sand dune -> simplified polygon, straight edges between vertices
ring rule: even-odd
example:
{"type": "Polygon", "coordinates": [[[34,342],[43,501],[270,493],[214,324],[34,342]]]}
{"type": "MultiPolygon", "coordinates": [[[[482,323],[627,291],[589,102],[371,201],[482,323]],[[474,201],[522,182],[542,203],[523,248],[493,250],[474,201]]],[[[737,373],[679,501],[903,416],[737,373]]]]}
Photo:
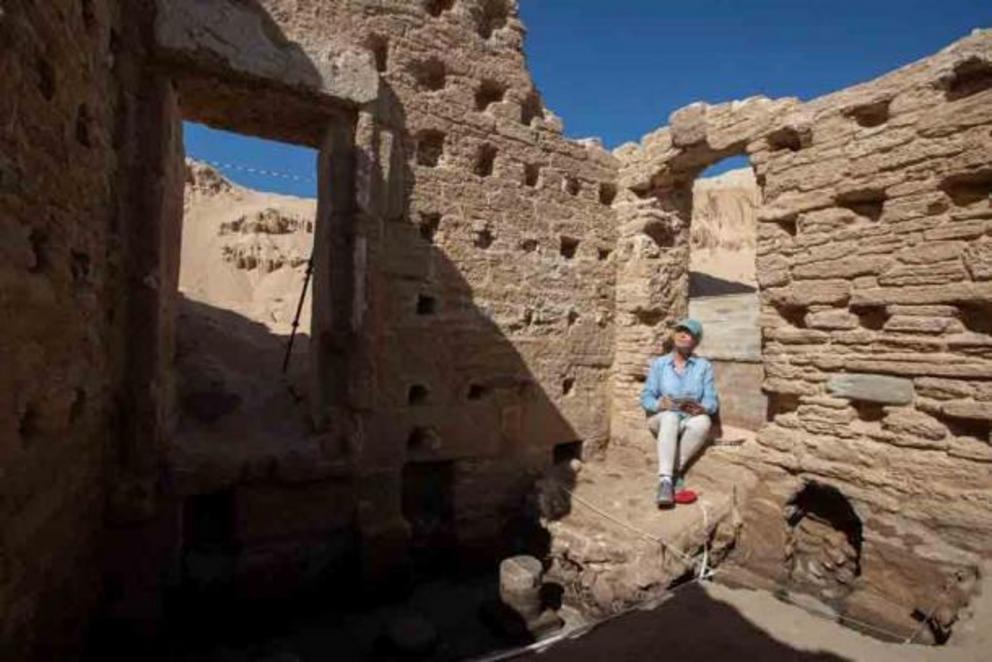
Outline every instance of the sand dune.
{"type": "MultiPolygon", "coordinates": [[[[181,293],[190,299],[236,312],[265,325],[275,333],[288,333],[302,288],[306,266],[312,248],[316,200],[261,192],[241,187],[227,180],[211,167],[195,161],[188,161],[179,288],[181,293]]],[[[301,318],[301,331],[309,333],[310,307],[308,294],[301,318]]]]}
{"type": "Polygon", "coordinates": [[[755,286],[756,212],[761,202],[760,191],[750,168],[729,171],[716,177],[695,180],[693,191],[693,209],[691,229],[691,245],[690,270],[717,279],[755,286]]]}

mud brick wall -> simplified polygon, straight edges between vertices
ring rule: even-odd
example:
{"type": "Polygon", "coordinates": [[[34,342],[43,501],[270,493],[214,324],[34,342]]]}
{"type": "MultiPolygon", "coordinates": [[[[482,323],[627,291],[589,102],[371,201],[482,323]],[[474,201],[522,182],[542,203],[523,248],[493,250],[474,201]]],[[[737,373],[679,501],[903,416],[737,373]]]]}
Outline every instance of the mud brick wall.
{"type": "Polygon", "coordinates": [[[378,133],[379,158],[389,149],[391,200],[380,206],[380,218],[366,226],[368,245],[367,317],[376,358],[366,393],[370,414],[361,439],[364,470],[384,472],[397,482],[403,462],[455,462],[456,488],[455,517],[467,541],[483,534],[473,519],[493,520],[492,513],[519,500],[526,483],[515,476],[549,464],[554,444],[583,440],[590,448],[602,447],[608,438],[607,375],[611,366],[615,229],[612,209],[616,161],[594,142],[578,143],[561,137],[562,123],[544,107],[526,68],[522,51],[523,30],[514,2],[494,0],[461,1],[328,3],[291,13],[283,3],[263,3],[288,36],[303,44],[343,41],[371,50],[381,78],[380,99],[369,111],[369,132],[378,133]]]}
{"type": "Polygon", "coordinates": [[[864,535],[859,589],[841,606],[850,613],[871,614],[910,630],[912,610],[945,607],[945,621],[962,599],[957,588],[990,553],[992,384],[992,282],[988,267],[992,240],[992,133],[992,34],[980,30],[938,54],[876,80],[806,103],[755,99],[716,106],[696,104],[674,113],[670,126],[616,152],[622,161],[620,194],[621,235],[649,250],[623,252],[618,278],[618,343],[613,425],[616,443],[625,443],[638,420],[634,398],[645,350],[684,310],[685,180],[727,153],[747,152],[765,200],[759,216],[757,274],[761,299],[762,359],[770,413],[755,445],[743,448],[737,459],[762,474],[764,493],[752,500],[743,543],[749,563],[782,582],[787,532],[782,512],[806,483],[829,485],[852,503],[864,535]]]}
{"type": "MultiPolygon", "coordinates": [[[[321,148],[321,182],[338,182],[320,220],[336,223],[322,246],[337,261],[318,270],[316,330],[333,350],[319,381],[333,407],[314,413],[331,419],[317,459],[300,474],[345,466],[351,491],[327,490],[336,512],[294,522],[293,536],[354,521],[366,562],[392,562],[410,528],[402,510],[404,464],[431,464],[449,492],[454,535],[465,545],[500,539],[555,445],[581,440],[589,451],[642,442],[643,415],[636,405],[648,360],[673,322],[686,313],[692,180],[711,162],[746,152],[763,190],[758,253],[765,390],[773,410],[755,445],[742,448],[738,458],[765,481],[744,512],[754,534],[742,542],[757,573],[780,579],[789,542],[806,544],[782,519],[785,506],[810,482],[829,484],[854,506],[839,522],[864,536],[854,551],[866,590],[848,603],[870,610],[872,592],[895,594],[902,608],[931,610],[935,594],[954,608],[959,594],[941,588],[989,554],[992,398],[990,153],[992,36],[978,32],[930,58],[865,85],[812,101],[753,99],[712,106],[698,103],[674,113],[668,126],[610,155],[594,142],[565,140],[560,120],[544,107],[525,66],[517,4],[509,0],[183,1],[132,3],[124,13],[107,0],[6,2],[0,10],[0,302],[6,322],[0,334],[0,490],[0,657],[58,659],[83,636],[84,616],[97,610],[101,540],[118,543],[104,560],[120,569],[141,556],[135,595],[153,591],[178,541],[176,503],[163,503],[171,420],[172,324],[183,166],[179,122],[184,117],[321,148]],[[106,519],[149,526],[102,528],[106,519]]],[[[242,526],[266,539],[267,512],[290,496],[256,484],[239,490],[256,508],[242,526]]]]}
{"type": "MultiPolygon", "coordinates": [[[[315,250],[331,259],[317,263],[314,286],[317,368],[311,397],[323,464],[344,463],[355,478],[353,513],[369,550],[380,537],[388,548],[410,532],[402,511],[402,467],[409,462],[453,466],[427,475],[446,475],[459,542],[484,548],[514,518],[535,473],[551,462],[554,445],[582,441],[590,450],[603,449],[608,437],[608,373],[612,362],[614,158],[594,142],[564,140],[560,120],[544,108],[525,67],[516,3],[494,0],[438,2],[188,3],[163,0],[155,4],[152,28],[148,136],[134,131],[127,143],[155,143],[161,163],[136,176],[132,208],[147,210],[158,233],[137,238],[147,253],[134,256],[161,275],[162,291],[138,296],[164,349],[134,363],[140,413],[152,421],[136,438],[133,455],[143,460],[127,470],[139,497],[154,490],[154,476],[142,471],[169,447],[171,299],[174,253],[175,200],[182,198],[173,174],[179,150],[164,138],[177,129],[180,116],[231,130],[314,146],[321,151],[320,183],[337,208],[319,203],[315,250]],[[328,175],[347,171],[353,183],[328,175]]],[[[274,458],[277,476],[293,454],[274,458]]],[[[188,466],[170,466],[173,473],[187,475],[188,466]]]]}
{"type": "Polygon", "coordinates": [[[103,453],[112,424],[112,398],[121,361],[113,353],[122,313],[116,303],[118,270],[114,128],[120,105],[114,70],[120,16],[116,2],[89,0],[81,2],[4,2],[0,10],[0,193],[0,353],[0,547],[0,659],[24,659],[32,651],[42,659],[65,659],[82,637],[86,620],[96,606],[100,591],[100,545],[104,489],[103,453]]]}
{"type": "Polygon", "coordinates": [[[765,382],[777,412],[760,438],[771,462],[841,482],[847,495],[940,531],[942,542],[988,554],[992,403],[987,393],[992,374],[992,282],[988,267],[992,240],[992,172],[988,150],[992,147],[992,40],[987,32],[967,38],[934,57],[873,82],[812,102],[802,109],[808,125],[799,120],[753,149],[752,158],[764,176],[765,206],[759,227],[758,277],[762,288],[765,382]]]}

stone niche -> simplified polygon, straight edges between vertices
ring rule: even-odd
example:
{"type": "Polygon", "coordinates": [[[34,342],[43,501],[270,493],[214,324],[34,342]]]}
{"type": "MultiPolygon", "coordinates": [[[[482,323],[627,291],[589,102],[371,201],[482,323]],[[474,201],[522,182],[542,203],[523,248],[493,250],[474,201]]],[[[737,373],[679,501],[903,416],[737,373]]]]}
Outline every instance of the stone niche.
{"type": "Polygon", "coordinates": [[[785,550],[785,560],[788,580],[792,585],[813,593],[828,602],[839,602],[852,591],[855,580],[861,574],[862,523],[849,502],[836,488],[810,481],[789,501],[786,511],[787,532],[785,550]]]}

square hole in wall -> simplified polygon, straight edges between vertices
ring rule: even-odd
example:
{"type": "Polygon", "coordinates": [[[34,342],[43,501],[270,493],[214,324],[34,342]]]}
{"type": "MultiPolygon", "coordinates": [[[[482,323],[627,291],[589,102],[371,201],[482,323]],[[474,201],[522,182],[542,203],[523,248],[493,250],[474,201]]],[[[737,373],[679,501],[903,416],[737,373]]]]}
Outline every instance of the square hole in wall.
{"type": "Polygon", "coordinates": [[[521,123],[529,127],[535,119],[544,119],[544,112],[543,103],[540,96],[536,90],[531,90],[526,96],[521,104],[521,123]]]}
{"type": "Polygon", "coordinates": [[[563,190],[572,196],[576,196],[581,192],[582,186],[581,182],[577,177],[571,176],[566,176],[563,182],[563,190]]]}
{"type": "Polygon", "coordinates": [[[456,0],[423,0],[423,5],[428,14],[433,17],[439,17],[444,13],[450,11],[453,7],[456,0]]]}
{"type": "Polygon", "coordinates": [[[524,183],[526,187],[536,188],[539,184],[541,166],[538,164],[524,163],[524,183]]]}
{"type": "Polygon", "coordinates": [[[409,69],[419,88],[426,91],[437,91],[441,90],[445,87],[447,78],[447,67],[443,61],[434,57],[422,60],[412,62],[408,65],[409,69]]]}
{"type": "Polygon", "coordinates": [[[437,313],[437,301],[434,296],[423,294],[419,294],[416,303],[416,311],[417,315],[432,315],[437,313]]]}
{"type": "Polygon", "coordinates": [[[494,173],[495,161],[498,152],[497,148],[489,144],[484,144],[479,147],[476,157],[474,172],[477,176],[484,177],[489,177],[494,173]]]}
{"type": "Polygon", "coordinates": [[[490,388],[482,384],[473,383],[470,384],[466,395],[468,400],[473,401],[477,401],[483,399],[489,394],[490,388]]]}
{"type": "Polygon", "coordinates": [[[491,105],[502,102],[506,92],[506,86],[498,82],[488,79],[483,79],[479,84],[475,94],[475,102],[476,110],[480,112],[486,111],[491,105]]]}
{"type": "Polygon", "coordinates": [[[795,152],[808,146],[812,143],[812,136],[811,132],[808,128],[782,127],[768,134],[767,141],[772,151],[781,151],[786,150],[795,152]]]}
{"type": "Polygon", "coordinates": [[[416,406],[426,404],[429,398],[429,390],[425,385],[419,384],[412,384],[408,390],[407,401],[409,405],[416,406]]]}
{"type": "Polygon", "coordinates": [[[234,493],[230,490],[190,496],[186,499],[183,505],[184,542],[187,547],[212,546],[232,546],[236,538],[236,513],[234,493]]]}
{"type": "Polygon", "coordinates": [[[417,224],[418,232],[423,239],[433,244],[438,230],[441,223],[442,214],[434,212],[421,212],[419,215],[419,221],[417,224]]]}
{"type": "Polygon", "coordinates": [[[419,133],[417,138],[416,155],[416,160],[419,165],[430,167],[437,167],[440,163],[444,153],[445,135],[443,132],[435,130],[424,130],[419,133]]]}
{"type": "Polygon", "coordinates": [[[870,128],[880,126],[888,121],[889,117],[889,108],[891,101],[890,99],[883,99],[871,103],[859,105],[846,110],[845,115],[851,118],[861,127],[870,128]]]}
{"type": "Polygon", "coordinates": [[[552,457],[554,465],[575,460],[582,460],[583,441],[571,441],[556,444],[553,449],[552,457]]]}
{"type": "Polygon", "coordinates": [[[478,0],[470,6],[470,13],[474,21],[479,36],[486,40],[490,39],[494,32],[505,27],[509,18],[510,10],[509,0],[478,0]]]}
{"type": "Polygon", "coordinates": [[[377,34],[371,34],[366,41],[366,46],[372,53],[376,69],[380,73],[385,73],[388,69],[389,42],[387,37],[377,34]]]}
{"type": "Polygon", "coordinates": [[[613,183],[607,182],[602,182],[599,186],[599,200],[602,205],[609,206],[613,204],[617,194],[617,187],[613,183]]]}
{"type": "Polygon", "coordinates": [[[579,240],[574,238],[562,235],[560,238],[560,253],[562,257],[569,260],[574,258],[577,252],[579,245],[579,240]]]}

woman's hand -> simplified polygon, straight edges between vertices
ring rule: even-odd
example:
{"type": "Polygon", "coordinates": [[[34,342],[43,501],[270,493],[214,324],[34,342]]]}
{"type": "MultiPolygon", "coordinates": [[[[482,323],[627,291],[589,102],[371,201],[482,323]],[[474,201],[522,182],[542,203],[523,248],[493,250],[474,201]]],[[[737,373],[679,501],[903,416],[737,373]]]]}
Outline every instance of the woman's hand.
{"type": "Polygon", "coordinates": [[[683,407],[683,411],[693,416],[703,414],[707,412],[702,405],[698,403],[694,402],[688,402],[683,407]]]}
{"type": "Polygon", "coordinates": [[[663,411],[674,410],[675,406],[673,400],[666,395],[659,400],[658,405],[658,410],[663,411]]]}

